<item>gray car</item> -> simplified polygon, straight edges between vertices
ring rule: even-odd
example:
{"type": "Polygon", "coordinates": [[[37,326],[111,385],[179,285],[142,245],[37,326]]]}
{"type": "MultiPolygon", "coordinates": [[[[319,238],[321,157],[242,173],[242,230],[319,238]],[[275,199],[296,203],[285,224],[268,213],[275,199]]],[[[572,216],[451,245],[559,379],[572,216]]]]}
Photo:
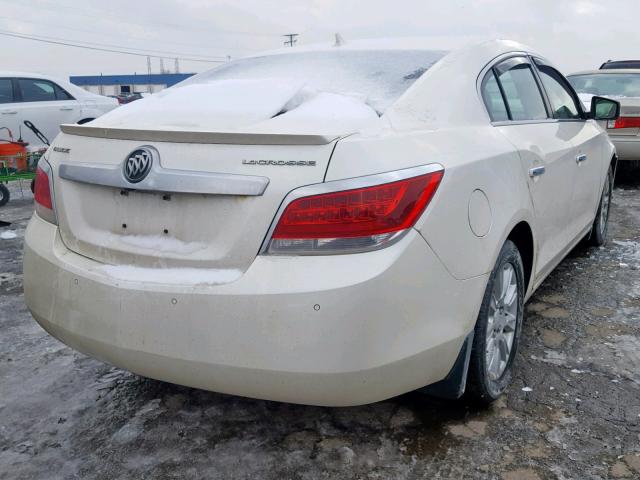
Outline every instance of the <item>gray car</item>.
{"type": "Polygon", "coordinates": [[[633,162],[634,166],[640,166],[640,69],[602,69],[590,71],[580,72],[572,74],[567,77],[569,81],[578,94],[585,105],[589,105],[592,95],[611,97],[620,102],[621,106],[620,117],[616,120],[604,122],[604,126],[616,148],[620,160],[625,160],[627,164],[633,162]]]}

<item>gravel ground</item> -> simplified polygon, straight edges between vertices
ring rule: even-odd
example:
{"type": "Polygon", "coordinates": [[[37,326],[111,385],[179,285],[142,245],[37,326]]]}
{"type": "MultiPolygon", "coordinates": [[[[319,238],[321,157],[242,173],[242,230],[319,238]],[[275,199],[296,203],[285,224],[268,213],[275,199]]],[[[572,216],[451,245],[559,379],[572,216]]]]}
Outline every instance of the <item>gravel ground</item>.
{"type": "Polygon", "coordinates": [[[0,220],[13,222],[0,230],[0,479],[116,478],[159,479],[182,478],[258,478],[262,479],[359,478],[500,479],[507,480],[640,478],[640,174],[617,185],[608,245],[597,250],[578,246],[547,280],[527,305],[522,346],[517,360],[513,385],[504,397],[488,410],[480,410],[463,402],[439,402],[414,393],[371,405],[352,408],[317,408],[253,400],[196,390],[142,378],[78,354],[47,335],[31,318],[23,303],[21,270],[22,236],[33,206],[30,194],[19,195],[0,211],[0,220]]]}

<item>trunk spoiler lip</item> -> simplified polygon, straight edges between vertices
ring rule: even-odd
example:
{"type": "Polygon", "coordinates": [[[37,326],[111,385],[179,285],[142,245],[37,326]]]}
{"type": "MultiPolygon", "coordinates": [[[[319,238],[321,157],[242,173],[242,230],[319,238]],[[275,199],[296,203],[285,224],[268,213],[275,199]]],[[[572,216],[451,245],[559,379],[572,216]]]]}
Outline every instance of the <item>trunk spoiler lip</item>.
{"type": "Polygon", "coordinates": [[[180,143],[209,144],[258,145],[326,145],[352,133],[340,134],[285,134],[263,133],[188,131],[158,130],[148,130],[90,126],[91,125],[62,124],[60,127],[63,132],[70,135],[109,139],[180,143]]]}

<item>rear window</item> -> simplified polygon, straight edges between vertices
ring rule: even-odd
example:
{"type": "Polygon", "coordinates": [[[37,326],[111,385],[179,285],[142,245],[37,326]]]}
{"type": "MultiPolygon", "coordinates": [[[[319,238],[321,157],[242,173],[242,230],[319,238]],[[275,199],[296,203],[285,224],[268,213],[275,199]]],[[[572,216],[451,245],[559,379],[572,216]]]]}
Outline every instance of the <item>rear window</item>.
{"type": "Polygon", "coordinates": [[[279,78],[304,82],[306,86],[324,92],[359,96],[381,114],[402,95],[418,78],[447,53],[442,51],[416,50],[392,50],[370,51],[340,50],[334,51],[307,52],[257,57],[237,60],[191,78],[180,84],[180,86],[222,80],[272,79],[279,78]]]}
{"type": "Polygon", "coordinates": [[[640,68],[640,61],[634,60],[630,60],[628,61],[613,61],[605,62],[599,69],[625,69],[640,68]]]}
{"type": "Polygon", "coordinates": [[[628,73],[617,73],[615,74],[599,74],[577,75],[568,77],[569,82],[578,93],[597,95],[629,97],[640,97],[640,74],[628,73]]]}

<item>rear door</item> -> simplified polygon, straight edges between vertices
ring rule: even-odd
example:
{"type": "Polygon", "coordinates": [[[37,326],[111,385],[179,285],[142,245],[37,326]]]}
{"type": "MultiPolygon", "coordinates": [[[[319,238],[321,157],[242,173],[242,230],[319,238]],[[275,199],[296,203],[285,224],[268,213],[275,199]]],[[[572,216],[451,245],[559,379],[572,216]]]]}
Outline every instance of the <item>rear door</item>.
{"type": "Polygon", "coordinates": [[[482,85],[482,92],[494,124],[514,145],[519,151],[523,170],[528,179],[528,185],[535,212],[535,230],[537,243],[536,271],[545,274],[547,269],[552,268],[557,258],[564,250],[569,240],[567,225],[570,219],[572,184],[575,167],[576,148],[572,142],[572,128],[551,118],[542,90],[527,56],[516,56],[498,63],[486,76],[482,85]]]}
{"type": "Polygon", "coordinates": [[[562,126],[576,148],[575,162],[572,175],[572,194],[569,221],[570,237],[574,238],[581,234],[587,226],[592,223],[599,199],[602,183],[608,162],[603,161],[603,138],[605,134],[594,120],[587,120],[582,111],[579,100],[572,88],[562,74],[543,60],[536,58],[534,60],[540,80],[547,95],[552,115],[562,126]]]}
{"type": "Polygon", "coordinates": [[[41,131],[51,143],[60,131],[59,126],[64,123],[75,123],[80,115],[80,104],[70,94],[53,82],[44,79],[30,78],[17,78],[18,94],[21,101],[18,105],[18,121],[22,126],[23,138],[32,146],[40,146],[44,143],[34,135],[29,129],[24,126],[24,121],[27,120],[33,123],[37,129],[41,131]]]}
{"type": "MultiPolygon", "coordinates": [[[[19,135],[18,107],[14,93],[14,83],[12,78],[2,77],[0,80],[0,128],[8,128],[12,133],[14,138],[17,139],[19,135]]],[[[0,130],[0,139],[9,139],[8,131],[4,130],[0,130]]]]}

